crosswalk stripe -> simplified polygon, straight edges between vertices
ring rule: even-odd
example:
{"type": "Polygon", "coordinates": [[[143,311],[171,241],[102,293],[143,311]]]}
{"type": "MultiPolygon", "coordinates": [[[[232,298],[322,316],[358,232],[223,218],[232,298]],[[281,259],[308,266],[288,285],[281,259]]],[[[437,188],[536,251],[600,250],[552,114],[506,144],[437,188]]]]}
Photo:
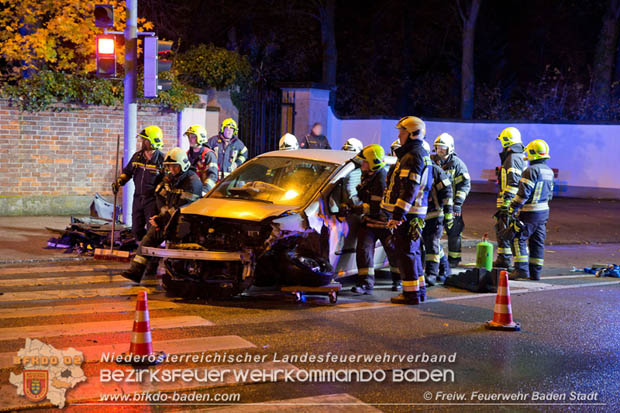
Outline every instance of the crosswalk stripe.
{"type": "Polygon", "coordinates": [[[60,277],[27,278],[11,279],[0,279],[0,287],[28,287],[52,285],[90,284],[93,283],[130,282],[129,280],[119,275],[99,275],[97,276],[60,277]]]}
{"type": "Polygon", "coordinates": [[[225,413],[270,413],[276,411],[279,413],[297,413],[305,411],[311,411],[314,413],[345,413],[353,411],[363,413],[374,413],[382,411],[346,393],[339,394],[321,395],[292,399],[280,400],[257,403],[238,403],[228,406],[204,409],[183,411],[178,413],[202,412],[225,413]]]}
{"type": "MultiPolygon", "coordinates": [[[[209,372],[222,372],[223,380],[211,381],[203,381],[191,380],[186,382],[182,380],[153,382],[149,378],[149,373],[144,375],[145,383],[125,382],[101,382],[99,373],[95,376],[89,376],[85,382],[79,383],[76,387],[66,394],[67,402],[74,406],[82,404],[99,404],[113,407],[114,402],[100,402],[101,395],[118,395],[123,394],[131,396],[135,393],[150,392],[156,392],[189,391],[210,388],[224,387],[240,385],[247,383],[258,383],[265,382],[252,380],[248,375],[248,381],[236,380],[234,372],[260,370],[277,374],[278,381],[282,381],[285,371],[298,371],[295,366],[288,363],[278,362],[265,362],[263,363],[245,363],[241,364],[208,366],[209,372]]],[[[0,409],[22,409],[30,407],[41,409],[52,405],[46,400],[35,405],[24,397],[17,395],[14,384],[0,385],[0,409]]],[[[179,368],[173,364],[169,364],[162,367],[172,369],[179,368]]]]}
{"type": "Polygon", "coordinates": [[[72,299],[98,297],[136,295],[141,290],[146,290],[148,294],[155,292],[155,288],[147,288],[138,286],[132,287],[95,288],[73,290],[48,290],[34,291],[12,292],[6,292],[0,296],[0,303],[11,302],[44,300],[61,299],[72,299]]]}
{"type": "MultiPolygon", "coordinates": [[[[214,336],[156,341],[153,345],[154,351],[162,351],[168,355],[175,355],[238,349],[255,348],[256,346],[250,342],[238,336],[232,335],[230,336],[214,336]]],[[[104,345],[100,345],[80,347],[77,350],[83,353],[84,358],[88,362],[96,362],[101,360],[102,354],[109,353],[115,353],[119,355],[124,352],[128,351],[129,344],[127,342],[104,345]]],[[[13,359],[17,354],[17,351],[0,353],[0,369],[8,368],[14,366],[13,359]]]]}
{"type": "MultiPolygon", "coordinates": [[[[33,338],[61,336],[69,336],[99,333],[108,333],[131,332],[133,325],[133,319],[129,320],[120,320],[66,324],[25,326],[18,327],[0,328],[0,341],[22,339],[26,337],[33,338]]],[[[192,327],[211,326],[215,324],[198,316],[179,316],[177,317],[171,317],[151,318],[150,322],[151,330],[156,329],[163,329],[187,327],[192,327]]]]}
{"type": "MultiPolygon", "coordinates": [[[[0,319],[43,317],[65,315],[88,314],[95,314],[117,312],[127,312],[135,310],[135,301],[128,301],[121,302],[107,302],[71,305],[46,306],[30,307],[4,308],[0,308],[0,319]]],[[[171,309],[180,308],[179,304],[169,301],[149,300],[149,310],[171,309]]]]}
{"type": "Polygon", "coordinates": [[[115,265],[111,266],[103,265],[65,265],[67,266],[58,265],[56,266],[32,266],[0,268],[0,275],[38,274],[45,273],[55,273],[78,272],[93,272],[116,271],[121,271],[127,268],[127,265],[121,266],[115,265]]]}

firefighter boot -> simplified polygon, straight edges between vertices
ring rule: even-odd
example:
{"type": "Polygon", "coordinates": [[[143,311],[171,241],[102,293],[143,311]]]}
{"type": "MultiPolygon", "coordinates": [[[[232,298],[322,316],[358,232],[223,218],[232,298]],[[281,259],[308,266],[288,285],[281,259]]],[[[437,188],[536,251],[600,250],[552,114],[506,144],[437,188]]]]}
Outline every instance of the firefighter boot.
{"type": "Polygon", "coordinates": [[[427,286],[435,286],[438,282],[438,280],[436,276],[427,274],[425,277],[425,282],[427,286]]]}
{"type": "Polygon", "coordinates": [[[392,270],[391,272],[392,278],[392,291],[398,292],[397,291],[402,291],[402,285],[400,275],[397,271],[392,270]]]}
{"type": "Polygon", "coordinates": [[[513,269],[512,268],[512,260],[511,256],[502,255],[498,255],[497,259],[493,262],[493,267],[498,268],[505,268],[509,270],[513,269]]]}
{"type": "Polygon", "coordinates": [[[439,269],[439,273],[437,277],[437,282],[442,283],[446,280],[445,279],[451,275],[451,268],[448,260],[446,256],[442,256],[440,260],[439,269]]]}
{"type": "Polygon", "coordinates": [[[410,293],[410,294],[405,293],[401,293],[400,295],[393,297],[392,297],[390,301],[395,304],[399,304],[416,305],[420,304],[420,299],[417,294],[410,293]]]}
{"type": "Polygon", "coordinates": [[[510,272],[509,277],[510,280],[527,279],[529,279],[529,275],[527,271],[522,269],[515,268],[515,269],[510,272]]]}
{"type": "Polygon", "coordinates": [[[140,284],[146,265],[141,263],[136,262],[135,260],[131,262],[129,269],[126,270],[120,273],[121,276],[130,280],[138,284],[140,284]]]}
{"type": "Polygon", "coordinates": [[[355,294],[357,295],[372,294],[373,289],[374,288],[367,284],[363,284],[352,287],[351,291],[355,294]]]}
{"type": "Polygon", "coordinates": [[[540,280],[540,275],[542,270],[542,266],[533,264],[529,264],[529,268],[530,280],[534,280],[536,281],[540,280]]]}

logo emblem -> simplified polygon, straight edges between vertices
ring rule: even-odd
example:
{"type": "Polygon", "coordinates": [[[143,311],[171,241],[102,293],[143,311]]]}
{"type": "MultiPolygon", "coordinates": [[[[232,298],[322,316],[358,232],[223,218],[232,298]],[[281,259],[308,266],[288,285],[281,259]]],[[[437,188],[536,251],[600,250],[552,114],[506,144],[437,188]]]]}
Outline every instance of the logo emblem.
{"type": "Polygon", "coordinates": [[[48,370],[23,370],[23,388],[26,398],[34,402],[42,401],[46,396],[48,392],[48,370]]]}

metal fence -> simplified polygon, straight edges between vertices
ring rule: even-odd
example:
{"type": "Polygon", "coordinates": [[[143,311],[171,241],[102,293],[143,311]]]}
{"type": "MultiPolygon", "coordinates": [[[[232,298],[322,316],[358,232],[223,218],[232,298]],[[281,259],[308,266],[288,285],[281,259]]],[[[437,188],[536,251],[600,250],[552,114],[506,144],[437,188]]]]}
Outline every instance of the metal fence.
{"type": "Polygon", "coordinates": [[[284,94],[278,89],[262,89],[252,91],[241,100],[239,110],[239,136],[248,149],[250,158],[265,152],[277,150],[280,137],[285,133],[293,133],[295,113],[295,94],[288,92],[284,94]]]}

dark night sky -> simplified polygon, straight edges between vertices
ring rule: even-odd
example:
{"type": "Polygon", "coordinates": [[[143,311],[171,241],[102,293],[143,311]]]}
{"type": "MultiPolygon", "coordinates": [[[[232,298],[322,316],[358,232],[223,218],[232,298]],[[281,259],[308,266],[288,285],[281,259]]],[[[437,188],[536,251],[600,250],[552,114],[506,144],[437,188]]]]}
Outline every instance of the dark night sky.
{"type": "MultiPolygon", "coordinates": [[[[338,96],[336,108],[343,115],[391,115],[402,109],[411,110],[423,108],[431,116],[453,116],[458,112],[460,84],[461,34],[454,0],[413,0],[372,1],[336,1],[336,36],[338,51],[338,96]],[[406,78],[412,80],[407,88],[402,80],[406,78]]],[[[475,61],[477,87],[499,88],[503,100],[527,96],[545,73],[545,67],[560,69],[565,85],[588,84],[594,51],[606,5],[604,0],[483,0],[476,28],[475,61]]],[[[312,10],[311,2],[275,0],[260,1],[190,0],[185,1],[139,0],[140,15],[154,22],[160,35],[181,42],[181,50],[199,43],[213,43],[218,46],[232,48],[250,56],[255,67],[262,66],[262,76],[270,82],[285,81],[321,81],[321,40],[319,23],[303,14],[312,10]]]]}

